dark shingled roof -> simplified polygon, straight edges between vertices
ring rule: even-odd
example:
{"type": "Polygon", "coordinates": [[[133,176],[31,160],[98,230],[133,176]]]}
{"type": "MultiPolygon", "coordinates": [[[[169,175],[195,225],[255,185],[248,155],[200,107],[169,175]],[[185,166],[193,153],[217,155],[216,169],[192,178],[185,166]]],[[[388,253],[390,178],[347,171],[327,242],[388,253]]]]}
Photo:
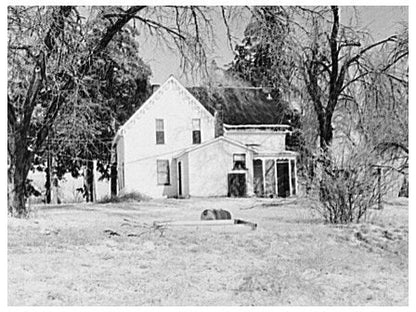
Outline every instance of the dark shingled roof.
{"type": "Polygon", "coordinates": [[[227,88],[222,88],[188,87],[187,89],[213,116],[215,111],[216,106],[220,103],[222,110],[224,123],[232,125],[251,124],[289,124],[292,112],[287,103],[279,99],[277,92],[271,92],[272,99],[268,99],[268,94],[261,90],[253,89],[227,88]]]}

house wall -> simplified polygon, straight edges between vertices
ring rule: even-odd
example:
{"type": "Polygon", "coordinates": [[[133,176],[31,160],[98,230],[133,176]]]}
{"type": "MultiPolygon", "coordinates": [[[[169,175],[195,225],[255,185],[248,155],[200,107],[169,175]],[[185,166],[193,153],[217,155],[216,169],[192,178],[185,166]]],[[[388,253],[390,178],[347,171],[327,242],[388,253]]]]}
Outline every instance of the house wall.
{"type": "Polygon", "coordinates": [[[140,110],[138,116],[125,125],[124,138],[125,147],[124,151],[126,192],[137,191],[155,198],[177,195],[177,173],[176,163],[172,163],[172,157],[187,147],[192,146],[192,118],[201,118],[201,143],[214,138],[214,118],[194,99],[190,96],[188,92],[172,80],[168,80],[140,110]],[[157,185],[157,159],[167,159],[170,163],[170,185],[157,185]],[[156,145],[156,119],[164,119],[165,144],[156,145]]]}
{"type": "Polygon", "coordinates": [[[125,179],[124,174],[125,176],[125,150],[124,137],[120,137],[116,144],[117,162],[117,180],[118,192],[122,192],[124,189],[125,179]]]}
{"type": "Polygon", "coordinates": [[[247,196],[253,196],[253,153],[247,149],[233,145],[223,141],[218,141],[202,148],[193,151],[189,153],[189,196],[227,196],[228,192],[228,173],[232,172],[233,164],[233,154],[240,153],[245,153],[246,157],[247,175],[246,174],[247,188],[247,196]]]}
{"type": "Polygon", "coordinates": [[[176,174],[175,165],[172,161],[171,155],[167,155],[162,157],[152,157],[133,163],[126,163],[125,177],[126,185],[122,191],[123,193],[138,192],[153,198],[176,196],[176,174]],[[170,185],[157,185],[157,159],[162,160],[166,159],[169,160],[170,178],[170,185]]]}
{"type": "Polygon", "coordinates": [[[277,151],[285,151],[285,140],[286,134],[283,132],[274,132],[246,130],[239,130],[237,131],[227,131],[225,135],[230,138],[236,140],[245,144],[260,144],[259,149],[277,151]]]}

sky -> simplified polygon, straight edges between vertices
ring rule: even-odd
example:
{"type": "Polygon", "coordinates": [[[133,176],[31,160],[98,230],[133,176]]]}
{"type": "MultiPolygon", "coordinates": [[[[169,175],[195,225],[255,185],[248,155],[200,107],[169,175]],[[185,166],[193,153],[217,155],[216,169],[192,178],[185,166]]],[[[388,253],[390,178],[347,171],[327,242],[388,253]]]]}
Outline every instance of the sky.
{"type": "MultiPolygon", "coordinates": [[[[398,28],[399,22],[404,21],[408,21],[408,7],[402,6],[357,6],[355,11],[352,7],[343,6],[340,10],[341,22],[348,25],[351,20],[362,28],[366,28],[375,41],[385,38],[395,33],[398,28]]],[[[151,66],[152,72],[151,83],[160,84],[164,82],[172,74],[187,86],[198,84],[198,82],[192,81],[182,75],[179,58],[175,53],[161,47],[155,47],[154,43],[147,39],[140,42],[139,55],[151,66]]],[[[222,67],[230,63],[233,59],[233,53],[226,38],[225,28],[220,18],[216,18],[214,22],[215,31],[217,39],[217,46],[208,61],[215,60],[218,66],[222,67]]],[[[233,35],[242,40],[244,30],[248,22],[248,17],[232,24],[233,35]]]]}

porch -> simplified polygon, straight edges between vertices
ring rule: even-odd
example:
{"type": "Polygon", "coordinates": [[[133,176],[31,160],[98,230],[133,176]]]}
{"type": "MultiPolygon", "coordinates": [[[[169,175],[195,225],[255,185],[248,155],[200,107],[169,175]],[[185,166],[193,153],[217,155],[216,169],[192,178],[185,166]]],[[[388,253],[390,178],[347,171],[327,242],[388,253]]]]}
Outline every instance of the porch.
{"type": "Polygon", "coordinates": [[[279,153],[263,153],[254,155],[253,164],[253,186],[255,195],[259,197],[287,197],[295,195],[298,193],[297,180],[297,168],[296,157],[297,153],[286,151],[279,153]]]}

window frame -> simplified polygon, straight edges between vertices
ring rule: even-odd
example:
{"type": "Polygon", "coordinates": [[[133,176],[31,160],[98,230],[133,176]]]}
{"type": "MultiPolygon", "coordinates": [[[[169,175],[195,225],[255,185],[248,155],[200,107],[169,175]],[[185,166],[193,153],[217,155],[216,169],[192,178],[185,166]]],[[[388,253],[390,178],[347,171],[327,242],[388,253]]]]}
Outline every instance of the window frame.
{"type": "Polygon", "coordinates": [[[247,170],[247,158],[245,153],[234,153],[233,156],[233,169],[231,170],[247,170]],[[236,160],[236,156],[237,158],[239,156],[243,156],[244,160],[236,160]],[[242,164],[241,168],[237,168],[238,163],[242,163],[242,164]]]}

